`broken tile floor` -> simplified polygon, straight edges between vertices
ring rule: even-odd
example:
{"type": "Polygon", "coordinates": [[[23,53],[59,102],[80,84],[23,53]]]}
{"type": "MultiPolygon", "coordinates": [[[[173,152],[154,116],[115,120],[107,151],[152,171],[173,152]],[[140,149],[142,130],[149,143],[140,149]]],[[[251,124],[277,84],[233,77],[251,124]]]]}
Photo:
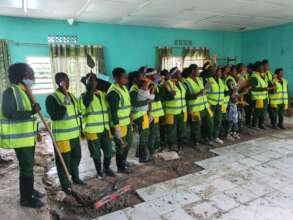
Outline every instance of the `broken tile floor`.
{"type": "Polygon", "coordinates": [[[134,206],[95,219],[98,220],[213,220],[293,220],[293,131],[286,131],[281,133],[272,134],[268,136],[229,146],[212,150],[211,151],[219,155],[218,156],[195,163],[205,169],[203,171],[173,179],[137,190],[138,194],[144,202],[134,206]]]}

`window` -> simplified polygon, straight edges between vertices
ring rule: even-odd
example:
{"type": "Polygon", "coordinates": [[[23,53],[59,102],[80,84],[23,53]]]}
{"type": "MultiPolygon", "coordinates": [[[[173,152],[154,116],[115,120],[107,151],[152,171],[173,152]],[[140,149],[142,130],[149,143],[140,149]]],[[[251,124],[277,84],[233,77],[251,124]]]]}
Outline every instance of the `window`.
{"type": "Polygon", "coordinates": [[[36,94],[48,94],[53,92],[54,91],[54,87],[52,75],[50,59],[49,57],[27,57],[27,62],[33,69],[35,73],[35,83],[32,88],[33,93],[36,94]]]}
{"type": "Polygon", "coordinates": [[[190,57],[186,57],[184,60],[184,63],[183,68],[188,67],[189,67],[190,64],[195,64],[200,68],[198,69],[202,69],[203,66],[205,61],[203,58],[196,58],[198,59],[190,57]]]}
{"type": "Polygon", "coordinates": [[[202,59],[197,59],[189,57],[186,57],[183,62],[183,58],[179,56],[174,56],[170,59],[172,59],[172,67],[176,67],[182,71],[183,69],[184,68],[189,67],[190,64],[197,64],[197,65],[199,68],[201,70],[205,61],[202,57],[202,59]]]}

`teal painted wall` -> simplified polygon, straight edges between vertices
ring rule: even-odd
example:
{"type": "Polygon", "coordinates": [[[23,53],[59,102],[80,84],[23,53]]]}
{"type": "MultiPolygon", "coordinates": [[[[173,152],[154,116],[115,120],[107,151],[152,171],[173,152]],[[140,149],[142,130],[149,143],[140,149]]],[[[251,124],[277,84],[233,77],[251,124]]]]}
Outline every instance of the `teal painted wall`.
{"type": "MultiPolygon", "coordinates": [[[[43,43],[47,43],[47,35],[78,35],[80,44],[99,44],[105,46],[105,50],[106,70],[110,73],[113,68],[117,66],[123,66],[128,70],[132,70],[142,65],[154,66],[155,62],[155,50],[154,46],[168,46],[173,45],[175,39],[184,39],[193,41],[193,46],[200,47],[206,47],[210,48],[212,54],[217,53],[220,57],[233,56],[238,56],[240,59],[241,51],[241,34],[237,33],[210,31],[198,31],[179,29],[153,28],[148,27],[113,25],[90,23],[76,23],[71,27],[64,21],[36,19],[30,19],[10,17],[0,17],[0,38],[5,38],[11,40],[22,42],[43,43]]],[[[38,55],[48,55],[48,49],[43,47],[10,45],[13,62],[24,61],[27,56],[38,55]]]]}
{"type": "Polygon", "coordinates": [[[293,23],[288,24],[270,28],[260,29],[255,31],[251,31],[242,33],[242,53],[241,57],[243,62],[247,63],[252,62],[263,59],[269,59],[271,65],[271,69],[274,70],[280,67],[284,68],[285,72],[285,76],[289,81],[289,85],[290,95],[293,96],[293,89],[292,85],[293,79],[293,23]]]}
{"type": "MultiPolygon", "coordinates": [[[[155,66],[155,46],[172,46],[175,39],[193,40],[193,46],[200,47],[206,47],[210,48],[212,54],[217,53],[219,57],[236,56],[240,59],[241,53],[241,34],[237,33],[210,31],[198,31],[179,29],[156,28],[146,27],[99,24],[95,23],[84,23],[80,22],[76,23],[72,26],[69,26],[66,21],[9,17],[0,17],[0,38],[21,42],[38,43],[47,44],[47,35],[77,35],[79,39],[79,44],[99,44],[105,46],[105,61],[108,75],[114,67],[119,66],[125,67],[128,71],[136,69],[141,65],[155,66]]],[[[27,56],[49,56],[48,48],[44,47],[16,45],[10,44],[10,50],[12,62],[25,62],[27,56]]],[[[44,104],[44,96],[37,97],[42,105],[44,104]]]]}

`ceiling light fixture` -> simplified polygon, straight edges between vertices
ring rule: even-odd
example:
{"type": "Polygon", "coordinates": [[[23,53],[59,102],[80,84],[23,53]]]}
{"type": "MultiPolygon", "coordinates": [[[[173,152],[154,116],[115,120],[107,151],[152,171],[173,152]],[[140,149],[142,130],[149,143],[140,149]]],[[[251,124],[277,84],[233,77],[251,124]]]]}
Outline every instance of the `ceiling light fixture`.
{"type": "Polygon", "coordinates": [[[68,24],[72,26],[74,23],[74,18],[71,18],[67,19],[68,24]]]}

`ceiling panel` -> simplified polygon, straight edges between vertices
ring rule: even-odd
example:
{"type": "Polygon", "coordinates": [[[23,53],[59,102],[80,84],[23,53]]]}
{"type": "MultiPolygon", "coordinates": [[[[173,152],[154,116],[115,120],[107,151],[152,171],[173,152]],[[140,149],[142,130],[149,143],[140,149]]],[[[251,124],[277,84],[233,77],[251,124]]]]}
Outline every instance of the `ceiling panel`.
{"type": "Polygon", "coordinates": [[[224,15],[222,16],[215,16],[207,19],[207,21],[212,22],[223,24],[228,24],[241,26],[246,27],[258,27],[263,25],[272,24],[274,25],[279,24],[283,22],[283,20],[268,18],[245,16],[236,16],[224,15]]]}
{"type": "Polygon", "coordinates": [[[26,14],[22,7],[22,0],[0,0],[0,15],[18,16],[59,19],[66,19],[73,18],[78,21],[83,21],[105,23],[153,26],[169,27],[174,28],[202,29],[217,30],[229,30],[238,31],[245,26],[247,30],[293,22],[293,0],[24,0],[28,2],[28,10],[26,14]]]}
{"type": "Polygon", "coordinates": [[[204,21],[206,22],[200,22],[193,25],[194,30],[195,29],[199,29],[214,30],[216,30],[231,31],[235,32],[240,31],[241,27],[242,26],[237,25],[225,24],[216,23],[212,22],[208,22],[204,21]]]}
{"type": "Polygon", "coordinates": [[[140,2],[130,2],[123,0],[122,2],[121,0],[117,1],[113,1],[95,0],[97,1],[92,1],[92,2],[80,16],[79,19],[85,21],[95,21],[102,22],[100,21],[106,22],[117,21],[128,15],[130,13],[137,8],[140,3],[140,2]]]}

